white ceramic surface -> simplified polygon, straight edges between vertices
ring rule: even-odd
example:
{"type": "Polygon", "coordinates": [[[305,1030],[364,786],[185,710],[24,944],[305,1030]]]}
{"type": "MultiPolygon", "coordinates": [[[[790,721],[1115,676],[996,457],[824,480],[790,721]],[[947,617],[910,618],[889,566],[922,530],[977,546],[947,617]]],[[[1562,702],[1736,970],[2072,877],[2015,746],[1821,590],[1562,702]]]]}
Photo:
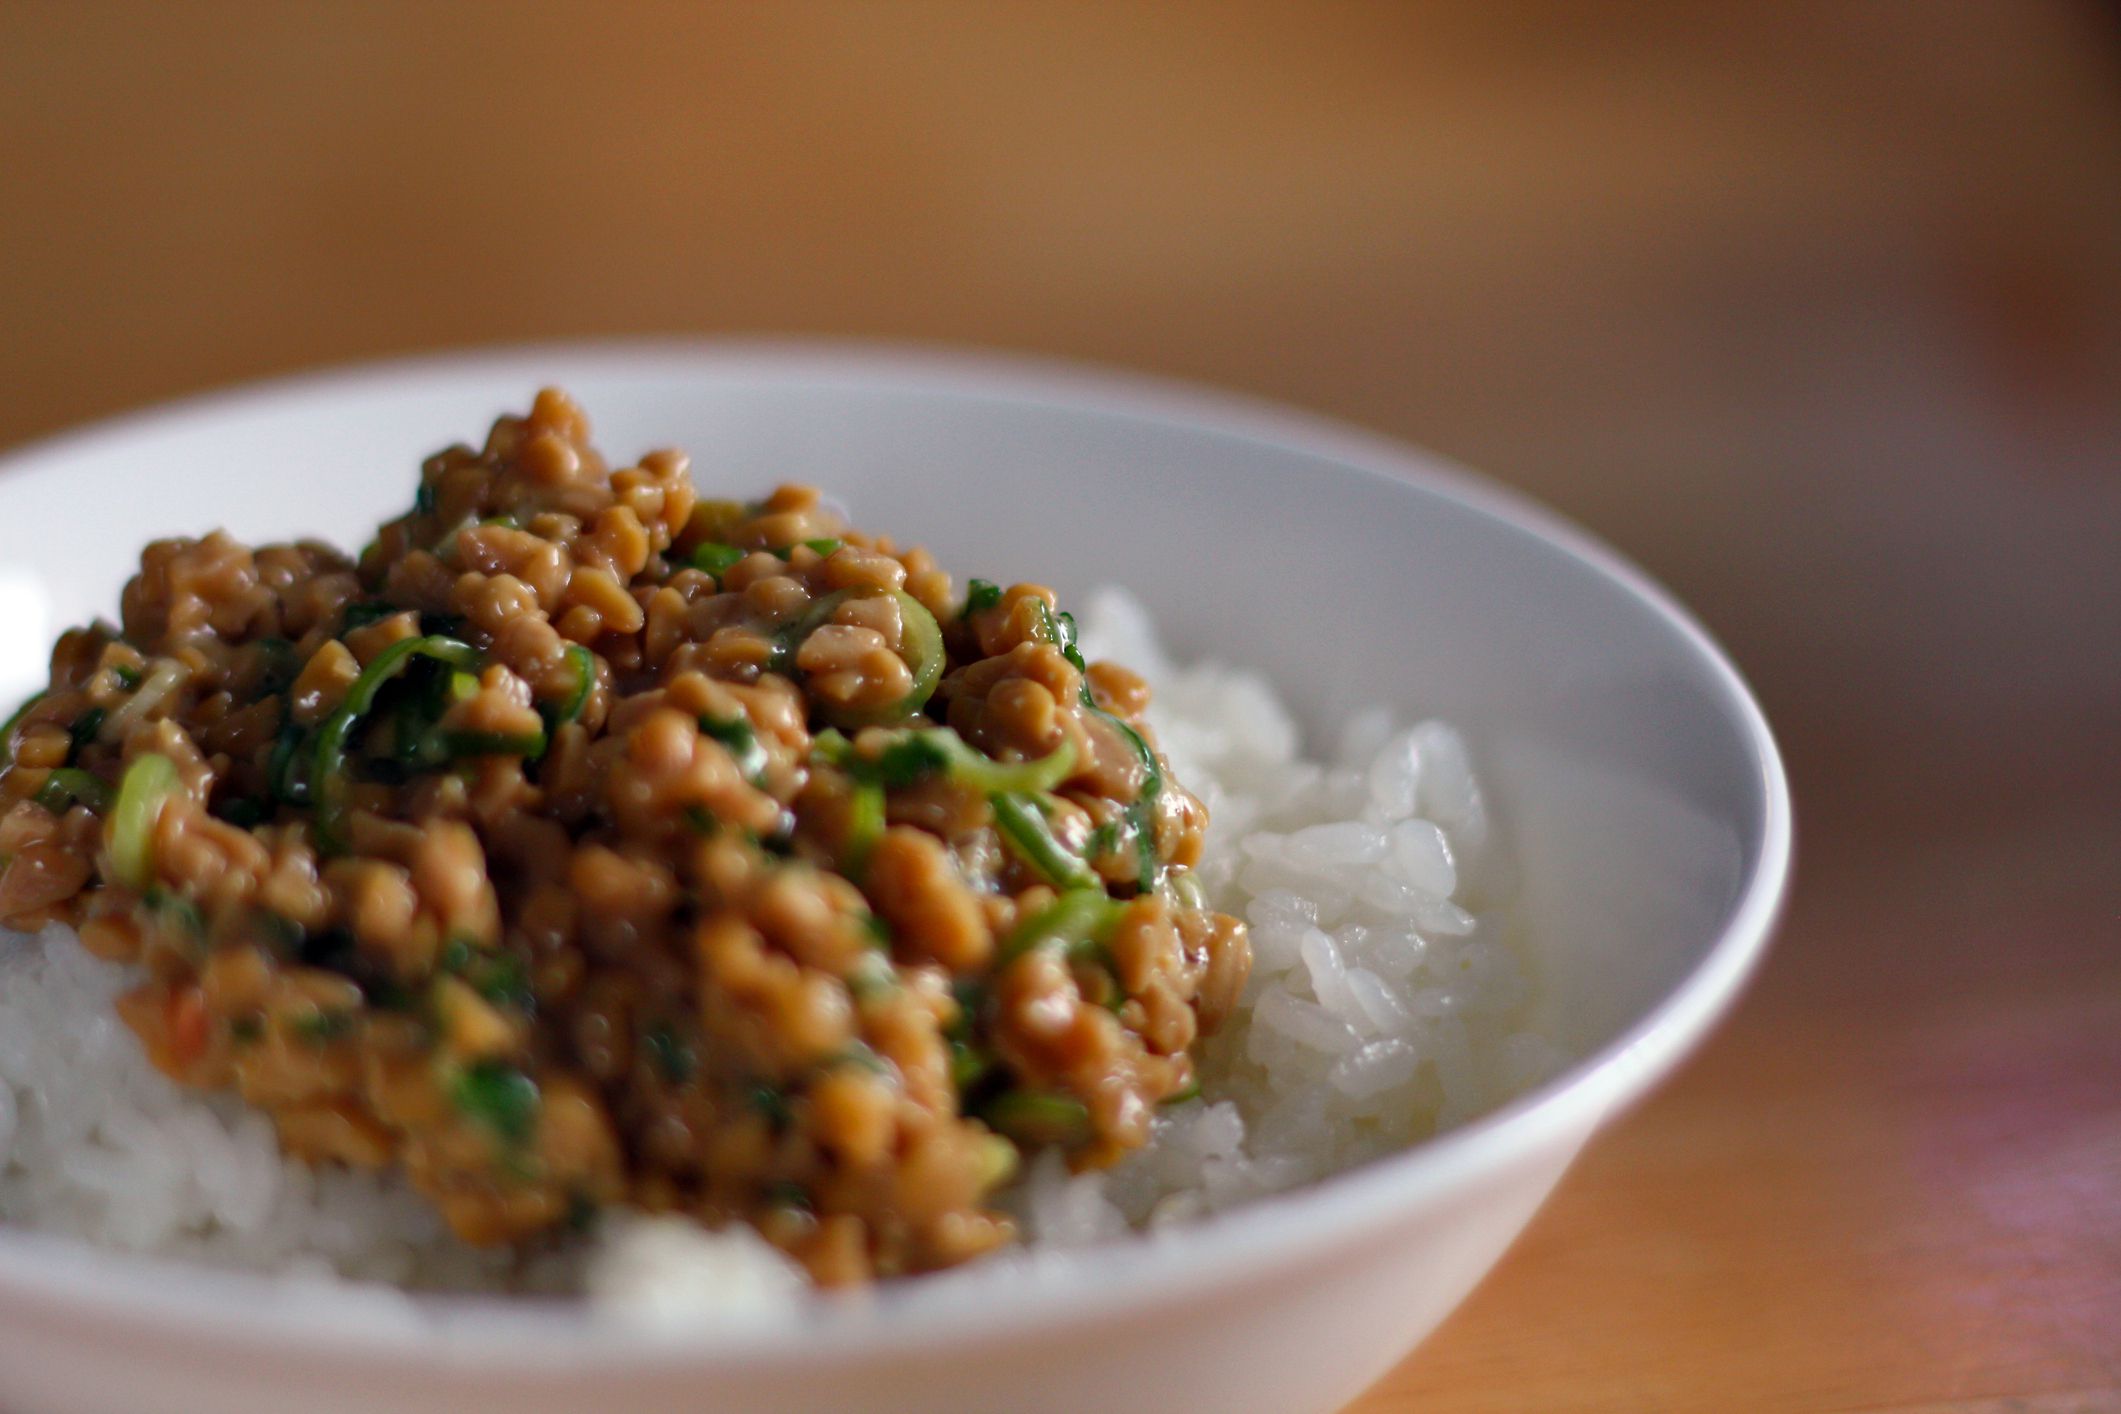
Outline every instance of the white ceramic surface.
{"type": "Polygon", "coordinates": [[[0,1229],[0,1407],[10,1411],[661,1410],[1316,1410],[1349,1400],[1437,1324],[1496,1261],[1593,1131],[1668,1072],[1725,1010],[1763,949],[1786,882],[1791,837],[1786,786],[1768,729],[1735,672],[1689,618],[1631,566],[1534,506],[1408,449],[1306,417],[1198,391],[1023,362],[922,352],[777,345],[629,345],[437,358],[283,381],[134,416],[20,451],[0,465],[0,700],[28,691],[57,628],[114,610],[117,590],[146,539],[224,524],[246,539],[316,533],[350,545],[409,496],[419,458],[557,381],[582,397],[610,454],[685,445],[703,483],[743,494],[785,478],[830,486],[863,522],[924,542],[960,571],[1041,580],[1068,594],[1116,580],[1152,604],[1177,650],[1266,668],[1318,730],[1355,705],[1382,701],[1465,725],[1515,843],[1548,1015],[1578,1062],[1541,1090],[1436,1141],[1306,1191],[1155,1240],[1093,1250],[1031,1279],[959,1282],[784,1328],[677,1338],[596,1328],[564,1308],[455,1304],[435,1323],[407,1321],[399,1304],[330,1295],[292,1300],[263,1281],[127,1259],[0,1229]]]}

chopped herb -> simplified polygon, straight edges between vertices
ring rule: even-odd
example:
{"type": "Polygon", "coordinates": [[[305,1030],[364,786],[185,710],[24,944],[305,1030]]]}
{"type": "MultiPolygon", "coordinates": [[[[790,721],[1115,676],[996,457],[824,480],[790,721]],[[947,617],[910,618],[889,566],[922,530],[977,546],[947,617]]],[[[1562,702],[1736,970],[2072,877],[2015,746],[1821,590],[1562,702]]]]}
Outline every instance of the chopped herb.
{"type": "Polygon", "coordinates": [[[749,783],[758,784],[768,764],[768,756],[749,720],[741,716],[725,720],[703,716],[698,719],[701,733],[723,745],[734,759],[740,772],[749,783]]]}
{"type": "Polygon", "coordinates": [[[437,963],[443,971],[455,975],[461,975],[477,956],[477,944],[465,935],[455,934],[446,941],[437,963]]]}
{"type": "Polygon", "coordinates": [[[822,558],[829,557],[842,548],[842,541],[836,538],[817,538],[801,542],[822,558]]]}
{"type": "Polygon", "coordinates": [[[882,838],[887,825],[884,789],[874,782],[856,782],[848,802],[846,838],[841,859],[841,870],[848,879],[861,883],[869,857],[882,838]]]}
{"type": "Polygon", "coordinates": [[[142,904],[162,928],[196,939],[205,934],[205,920],[197,904],[183,894],[156,885],[147,889],[142,896],[142,904]]]}
{"type": "Polygon", "coordinates": [[[482,1061],[458,1071],[451,1085],[452,1101],[460,1112],[509,1143],[522,1143],[534,1133],[541,1096],[535,1080],[518,1068],[492,1061],[482,1061]]]}
{"type": "Polygon", "coordinates": [[[985,611],[1000,605],[1003,590],[993,582],[976,578],[968,582],[965,609],[967,614],[985,611]]]}
{"type": "Polygon", "coordinates": [[[81,750],[95,740],[106,718],[104,708],[92,707],[82,713],[68,728],[69,742],[68,763],[72,762],[81,750]]]}
{"type": "Polygon", "coordinates": [[[266,770],[267,787],[274,800],[288,804],[304,804],[310,799],[307,778],[297,770],[298,761],[303,756],[307,732],[289,716],[283,723],[270,754],[266,770]]]}
{"type": "Polygon", "coordinates": [[[58,767],[50,771],[45,782],[33,797],[36,803],[56,815],[63,815],[72,804],[78,803],[99,814],[107,812],[113,798],[109,786],[88,771],[73,767],[58,767]]]}
{"type": "Polygon", "coordinates": [[[113,666],[113,672],[120,686],[129,691],[138,687],[143,680],[144,675],[134,668],[122,664],[113,666]]]}
{"type": "Polygon", "coordinates": [[[1013,793],[996,793],[990,798],[998,833],[1008,850],[1026,863],[1041,879],[1059,888],[1102,887],[1098,876],[1082,859],[1068,850],[1053,834],[1043,814],[1036,807],[1034,797],[1013,793]]]}
{"type": "Polygon", "coordinates": [[[332,854],[344,849],[344,797],[348,744],[356,728],[373,707],[383,686],[400,675],[418,657],[430,658],[469,672],[479,667],[480,653],[469,645],[455,639],[432,635],[400,640],[383,649],[356,678],[339,705],[318,728],[311,751],[309,786],[315,813],[315,834],[321,850],[332,854]]]}
{"type": "Polygon", "coordinates": [[[1082,1142],[1090,1136],[1090,1115],[1084,1103],[1070,1096],[1033,1090],[1017,1089],[1004,1092],[982,1105],[979,1117],[1000,1134],[1027,1145],[1053,1144],[1071,1146],[1082,1142]]]}
{"type": "Polygon", "coordinates": [[[748,1105],[763,1116],[776,1131],[786,1130],[793,1121],[793,1115],[784,1093],[777,1087],[762,1082],[752,1085],[745,1095],[748,1105]]]}
{"type": "Polygon", "coordinates": [[[1165,1106],[1173,1106],[1191,1101],[1200,1097],[1202,1093],[1202,1083],[1196,1078],[1183,1088],[1164,1098],[1160,1103],[1165,1106]]]}
{"type": "Polygon", "coordinates": [[[1118,846],[1120,838],[1120,828],[1117,822],[1107,822],[1094,827],[1085,841],[1084,852],[1085,858],[1093,861],[1111,852],[1118,846]]]}
{"type": "Polygon", "coordinates": [[[153,839],[155,828],[168,801],[184,789],[176,763],[161,754],[145,754],[134,759],[122,777],[117,798],[106,825],[106,842],[114,878],[126,887],[143,891],[154,879],[153,839]]]}
{"type": "Polygon", "coordinates": [[[997,966],[1004,966],[1026,953],[1040,947],[1057,946],[1071,953],[1082,947],[1099,943],[1115,922],[1123,906],[1106,895],[1102,889],[1084,888],[1063,893],[1044,909],[1019,923],[997,950],[997,966]]]}
{"type": "Polygon", "coordinates": [[[534,759],[542,755],[547,745],[547,739],[543,731],[519,734],[469,731],[449,731],[439,734],[438,745],[446,760],[452,761],[464,758],[491,755],[518,756],[534,759]]]}
{"type": "Polygon", "coordinates": [[[589,649],[579,644],[569,644],[564,655],[575,671],[574,685],[565,700],[556,706],[541,703],[540,710],[545,719],[547,740],[556,735],[559,727],[577,721],[585,710],[597,683],[597,659],[589,649]]]}
{"type": "Polygon", "coordinates": [[[461,977],[482,999],[528,1011],[536,1002],[524,961],[512,952],[487,952],[471,939],[456,934],[447,941],[438,960],[442,971],[461,977]]]}
{"type": "MultiPolygon", "coordinates": [[[[911,688],[903,697],[881,707],[861,709],[824,707],[820,709],[833,725],[848,728],[896,723],[917,714],[933,695],[945,664],[945,648],[940,627],[930,610],[900,589],[887,592],[899,607],[902,630],[901,656],[911,673],[911,688]]],[[[852,591],[840,589],[815,600],[805,612],[775,635],[769,666],[773,671],[797,675],[795,664],[802,645],[814,631],[826,624],[852,591]]]]}
{"type": "Polygon", "coordinates": [[[745,558],[748,552],[735,546],[717,542],[709,542],[699,546],[692,552],[691,561],[693,567],[720,578],[731,568],[745,558]]]}
{"type": "Polygon", "coordinates": [[[437,488],[434,483],[424,479],[416,490],[413,505],[415,513],[421,515],[430,515],[435,511],[437,503],[437,488]]]}
{"type": "Polygon", "coordinates": [[[659,1075],[671,1084],[683,1084],[693,1076],[697,1067],[697,1059],[691,1047],[679,1038],[668,1024],[658,1024],[644,1034],[642,1040],[644,1050],[659,1075]]]}
{"type": "Polygon", "coordinates": [[[993,1057],[964,1040],[952,1038],[948,1042],[950,1053],[950,1074],[953,1085],[961,1096],[970,1093],[995,1066],[993,1057]]]}

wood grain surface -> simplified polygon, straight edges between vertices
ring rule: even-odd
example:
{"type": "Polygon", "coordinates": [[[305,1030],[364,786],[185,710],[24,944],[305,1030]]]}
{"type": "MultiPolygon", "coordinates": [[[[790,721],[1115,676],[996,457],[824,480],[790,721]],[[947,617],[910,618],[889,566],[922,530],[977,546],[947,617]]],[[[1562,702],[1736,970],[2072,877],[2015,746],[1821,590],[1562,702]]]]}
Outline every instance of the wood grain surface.
{"type": "Polygon", "coordinates": [[[1104,360],[1272,395],[1432,445],[1544,498],[1634,555],[1696,607],[1753,678],[1788,745],[1799,799],[1800,883],[1781,946],[1735,1019],[1677,1081],[1593,1147],[1518,1248],[1446,1328],[1356,1407],[1385,1411],[1726,1410],[2066,1411],[2121,1408],[2121,19],[2111,5],[2044,0],[1482,4],[10,4],[0,14],[0,444],[188,390],[325,362],[445,346],[616,333],[807,332],[945,340],[1104,360]]]}

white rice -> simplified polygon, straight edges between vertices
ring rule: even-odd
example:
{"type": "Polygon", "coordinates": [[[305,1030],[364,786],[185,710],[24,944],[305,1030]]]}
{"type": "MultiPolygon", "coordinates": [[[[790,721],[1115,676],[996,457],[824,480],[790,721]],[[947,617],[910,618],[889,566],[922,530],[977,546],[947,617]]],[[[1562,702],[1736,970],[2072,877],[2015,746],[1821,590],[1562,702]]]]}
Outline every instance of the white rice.
{"type": "MultiPolygon", "coordinates": [[[[1085,651],[1135,666],[1157,689],[1152,718],[1176,775],[1204,798],[1213,820],[1201,878],[1214,905],[1250,923],[1256,963],[1240,1012],[1202,1050],[1203,1098],[1167,1110],[1151,1145],[1110,1172],[1072,1177],[1052,1154],[1035,1163],[1009,1199],[1034,1246],[1071,1247],[1202,1215],[1300,1185],[1411,1143],[1490,1108],[1559,1067],[1556,1048],[1519,1028],[1530,988],[1494,879],[1488,813],[1462,738],[1437,721],[1398,728],[1382,709],[1346,721],[1329,762],[1304,758],[1295,721],[1262,677],[1214,665],[1172,666],[1138,603],[1108,590],[1092,596],[1082,629],[1085,651]]],[[[525,1263],[454,1242],[433,1210],[398,1178],[312,1168],[280,1157],[268,1122],[233,1099],[180,1090],[152,1069],[111,1005],[125,978],[56,928],[37,941],[0,933],[0,1220],[105,1246],[323,1281],[346,1279],[434,1290],[586,1290],[602,1318],[661,1324],[791,1309],[803,1291],[789,1263],[749,1231],[710,1234],[682,1221],[608,1221],[588,1250],[525,1263]]]]}

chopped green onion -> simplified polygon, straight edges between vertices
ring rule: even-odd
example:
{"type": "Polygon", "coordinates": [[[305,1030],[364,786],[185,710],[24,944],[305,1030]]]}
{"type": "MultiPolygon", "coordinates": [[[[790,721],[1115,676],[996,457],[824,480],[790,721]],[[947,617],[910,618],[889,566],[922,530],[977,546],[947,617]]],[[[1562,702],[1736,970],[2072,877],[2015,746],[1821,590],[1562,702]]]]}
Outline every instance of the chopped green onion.
{"type": "Polygon", "coordinates": [[[993,582],[976,578],[969,581],[964,612],[968,614],[982,611],[998,606],[1002,598],[1002,590],[993,582]]]}
{"type": "Polygon", "coordinates": [[[32,710],[48,695],[46,691],[38,691],[25,700],[0,728],[0,769],[6,768],[12,761],[12,740],[17,729],[32,710]]]}
{"type": "Polygon", "coordinates": [[[112,866],[112,875],[120,884],[137,891],[145,890],[153,881],[153,835],[164,806],[184,788],[177,766],[170,758],[155,753],[138,756],[126,770],[106,826],[106,843],[112,866]]]}
{"type": "MultiPolygon", "coordinates": [[[[913,677],[910,689],[902,698],[877,709],[826,709],[824,713],[835,726],[848,727],[894,723],[916,715],[927,703],[941,679],[946,657],[940,625],[925,606],[901,590],[888,591],[899,606],[902,630],[901,656],[913,677]]],[[[802,645],[850,595],[849,590],[838,590],[817,599],[800,617],[777,634],[769,663],[770,669],[790,674],[802,645]]]]}
{"type": "Polygon", "coordinates": [[[990,798],[999,834],[1005,845],[1048,883],[1060,888],[1100,888],[1100,879],[1090,867],[1057,840],[1031,796],[1014,793],[996,793],[990,798]]]}
{"type": "Polygon", "coordinates": [[[1173,1106],[1191,1101],[1201,1096],[1203,1087],[1199,1079],[1195,1078],[1187,1086],[1163,1099],[1160,1103],[1165,1106],[1173,1106]]]}
{"type": "Polygon", "coordinates": [[[1055,944],[1071,952],[1081,946],[1099,943],[1115,922],[1122,906],[1099,889],[1087,888],[1065,891],[1048,906],[1020,923],[1003,942],[997,954],[997,966],[1005,966],[1034,949],[1055,944]]]}
{"type": "Polygon", "coordinates": [[[1076,643],[1076,625],[1071,613],[1055,614],[1041,604],[1046,635],[1082,675],[1080,694],[1083,707],[1108,721],[1125,736],[1144,766],[1143,782],[1135,801],[1127,808],[1126,817],[1133,827],[1139,862],[1136,882],[1142,893],[1153,891],[1162,865],[1157,852],[1154,825],[1156,803],[1165,781],[1154,750],[1131,724],[1097,704],[1088,682],[1088,666],[1076,643]]]}
{"type": "Polygon", "coordinates": [[[856,782],[848,804],[848,819],[842,871],[848,879],[859,882],[865,871],[869,857],[881,839],[886,827],[886,804],[883,788],[875,782],[856,782]]]}
{"type": "Polygon", "coordinates": [[[206,928],[204,916],[197,904],[180,892],[156,885],[148,888],[142,896],[142,903],[159,924],[167,930],[184,934],[195,939],[203,937],[206,928]]]}
{"type": "Polygon", "coordinates": [[[728,719],[719,719],[703,716],[698,719],[701,733],[723,745],[732,757],[745,780],[757,785],[768,764],[768,756],[748,718],[741,716],[728,719]]]}
{"type": "Polygon", "coordinates": [[[528,1012],[535,1004],[535,997],[523,960],[511,952],[487,952],[476,941],[458,934],[445,944],[439,960],[440,970],[461,977],[479,995],[487,1001],[509,1005],[528,1012]]]}
{"type": "Polygon", "coordinates": [[[95,739],[106,718],[104,708],[92,707],[81,714],[68,728],[70,744],[69,761],[95,739]]]}
{"type": "Polygon", "coordinates": [[[309,801],[308,779],[297,771],[297,758],[301,755],[306,734],[301,726],[290,718],[284,721],[268,759],[266,771],[268,789],[275,800],[284,803],[301,805],[309,801]]]}
{"type": "Polygon", "coordinates": [[[523,733],[506,733],[463,731],[446,731],[439,734],[438,743],[445,757],[452,760],[465,757],[492,755],[522,756],[535,759],[546,750],[547,738],[543,732],[523,733]]]}
{"type": "Polygon", "coordinates": [[[708,542],[697,547],[692,553],[691,560],[692,566],[719,578],[747,556],[749,552],[733,545],[716,542],[708,542]]]}
{"type": "Polygon", "coordinates": [[[762,1082],[750,1087],[746,1094],[747,1101],[751,1108],[761,1114],[776,1131],[784,1130],[793,1122],[793,1113],[788,1104],[785,1094],[776,1086],[762,1082]]]}
{"type": "Polygon", "coordinates": [[[696,1071],[696,1058],[691,1048],[679,1039],[670,1026],[658,1024],[643,1035],[643,1046],[651,1062],[663,1079],[672,1084],[684,1084],[696,1071]]]}
{"type": "Polygon", "coordinates": [[[1071,1096],[1041,1091],[1017,1089],[1004,1092],[982,1106],[980,1116],[993,1130],[1023,1144],[1072,1146],[1088,1139],[1092,1130],[1087,1106],[1071,1096]]]}
{"type": "Polygon", "coordinates": [[[534,1131],[541,1097],[537,1083],[519,1068],[496,1062],[482,1061],[458,1071],[451,1085],[451,1097],[458,1110],[506,1141],[516,1144],[528,1139],[534,1131]]]}
{"type": "Polygon", "coordinates": [[[899,788],[936,773],[945,773],[952,781],[981,792],[1017,791],[1035,793],[1050,791],[1068,778],[1078,757],[1073,742],[1065,737],[1054,751],[1043,757],[1016,763],[998,762],[971,746],[948,727],[910,728],[886,737],[882,750],[873,757],[855,753],[845,737],[834,731],[821,732],[813,741],[814,754],[861,780],[873,780],[889,789],[899,788]]]}
{"type": "Polygon", "coordinates": [[[78,802],[99,815],[108,810],[112,799],[110,788],[93,774],[79,768],[62,767],[51,770],[44,785],[34,795],[35,802],[55,815],[64,814],[69,805],[78,802]]]}
{"type": "Polygon", "coordinates": [[[953,1085],[960,1096],[967,1094],[993,1069],[995,1063],[992,1057],[964,1040],[953,1038],[949,1041],[950,1057],[950,1074],[953,1085]]]}
{"type": "Polygon", "coordinates": [[[888,711],[887,720],[912,715],[926,705],[939,683],[945,663],[945,649],[939,624],[927,608],[904,591],[892,591],[901,611],[903,650],[914,680],[911,691],[888,711]]]}
{"type": "Polygon", "coordinates": [[[464,642],[438,635],[398,640],[382,650],[354,681],[340,704],[319,727],[312,750],[309,784],[319,847],[333,853],[344,847],[343,827],[346,750],[353,731],[373,706],[383,686],[403,672],[416,657],[427,657],[466,671],[476,671],[481,660],[478,651],[464,642]]]}
{"type": "Polygon", "coordinates": [[[842,547],[842,540],[828,537],[805,540],[801,542],[822,558],[830,557],[842,547]]]}
{"type": "Polygon", "coordinates": [[[144,675],[136,669],[121,664],[113,666],[113,672],[119,684],[128,691],[137,688],[144,679],[144,675]]]}
{"type": "Polygon", "coordinates": [[[567,699],[557,710],[548,726],[548,737],[557,731],[556,727],[577,721],[586,708],[597,682],[597,658],[586,646],[571,643],[564,654],[576,670],[576,685],[567,699]]]}

